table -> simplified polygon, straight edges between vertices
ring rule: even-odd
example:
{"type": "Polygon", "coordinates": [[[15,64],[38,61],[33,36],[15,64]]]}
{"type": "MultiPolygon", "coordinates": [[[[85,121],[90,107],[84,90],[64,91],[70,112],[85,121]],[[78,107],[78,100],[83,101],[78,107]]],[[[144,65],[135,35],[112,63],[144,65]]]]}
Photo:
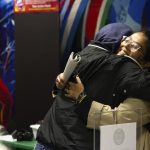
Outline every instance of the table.
{"type": "Polygon", "coordinates": [[[37,142],[33,139],[32,141],[10,141],[0,140],[0,144],[1,143],[9,147],[22,149],[23,150],[33,150],[36,143],[37,142]]]}

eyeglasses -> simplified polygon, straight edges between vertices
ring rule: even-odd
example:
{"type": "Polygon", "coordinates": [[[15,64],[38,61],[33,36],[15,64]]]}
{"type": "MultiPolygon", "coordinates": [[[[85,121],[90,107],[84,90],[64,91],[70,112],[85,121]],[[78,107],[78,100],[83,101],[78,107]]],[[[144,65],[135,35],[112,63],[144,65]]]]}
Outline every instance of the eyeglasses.
{"type": "Polygon", "coordinates": [[[131,51],[135,52],[138,51],[142,51],[142,46],[137,42],[133,41],[131,37],[129,36],[130,37],[124,36],[123,35],[122,42],[124,42],[130,46],[128,47],[132,50],[131,51]]]}

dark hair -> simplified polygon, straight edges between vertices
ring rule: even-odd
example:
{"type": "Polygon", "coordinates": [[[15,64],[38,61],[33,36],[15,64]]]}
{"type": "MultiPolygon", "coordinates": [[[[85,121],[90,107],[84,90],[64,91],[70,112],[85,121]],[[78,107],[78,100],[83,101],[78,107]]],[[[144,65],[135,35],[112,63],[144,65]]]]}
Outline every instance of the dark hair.
{"type": "Polygon", "coordinates": [[[145,61],[148,61],[146,62],[150,61],[150,30],[144,30],[146,31],[142,31],[147,38],[147,41],[145,47],[146,45],[146,52],[144,57],[145,61]]]}

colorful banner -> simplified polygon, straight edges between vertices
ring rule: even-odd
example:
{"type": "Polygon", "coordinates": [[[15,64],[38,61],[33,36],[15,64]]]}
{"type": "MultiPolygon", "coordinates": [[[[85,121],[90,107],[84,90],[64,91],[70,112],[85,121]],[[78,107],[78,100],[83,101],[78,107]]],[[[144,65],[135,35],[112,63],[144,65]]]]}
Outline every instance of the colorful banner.
{"type": "Polygon", "coordinates": [[[59,10],[59,1],[57,0],[14,0],[14,12],[17,13],[32,12],[58,12],[59,10]]]}
{"type": "Polygon", "coordinates": [[[1,0],[0,3],[0,78],[8,89],[11,96],[15,97],[16,75],[15,74],[15,47],[14,30],[15,25],[14,20],[14,15],[13,8],[14,4],[12,0],[1,0]]]}

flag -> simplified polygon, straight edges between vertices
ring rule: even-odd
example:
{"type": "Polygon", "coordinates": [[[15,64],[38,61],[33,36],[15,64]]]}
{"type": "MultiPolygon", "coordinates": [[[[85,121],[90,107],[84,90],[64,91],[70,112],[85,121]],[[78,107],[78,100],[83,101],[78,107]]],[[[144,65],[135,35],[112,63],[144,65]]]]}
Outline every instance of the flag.
{"type": "Polygon", "coordinates": [[[85,31],[85,43],[86,45],[91,41],[89,40],[94,39],[96,26],[98,18],[99,11],[101,10],[101,5],[103,0],[91,0],[88,10],[87,19],[86,17],[86,22],[85,26],[86,24],[85,31]]]}
{"type": "Polygon", "coordinates": [[[70,49],[72,45],[75,35],[76,32],[81,19],[83,15],[88,2],[88,0],[78,0],[74,1],[74,2],[68,17],[67,16],[67,20],[64,30],[62,37],[61,46],[61,54],[63,54],[63,68],[72,50],[70,49]]]}
{"type": "Polygon", "coordinates": [[[13,5],[14,5],[12,0],[1,0],[0,3],[0,78],[1,78],[8,89],[11,95],[14,97],[15,91],[15,86],[16,82],[15,77],[15,56],[15,48],[14,31],[14,18],[13,5]]]}
{"type": "Polygon", "coordinates": [[[128,25],[132,28],[133,31],[137,31],[141,30],[142,17],[143,15],[144,8],[146,1],[147,0],[113,0],[111,8],[111,11],[109,17],[108,23],[116,22],[120,22],[124,23],[128,25]]]}

